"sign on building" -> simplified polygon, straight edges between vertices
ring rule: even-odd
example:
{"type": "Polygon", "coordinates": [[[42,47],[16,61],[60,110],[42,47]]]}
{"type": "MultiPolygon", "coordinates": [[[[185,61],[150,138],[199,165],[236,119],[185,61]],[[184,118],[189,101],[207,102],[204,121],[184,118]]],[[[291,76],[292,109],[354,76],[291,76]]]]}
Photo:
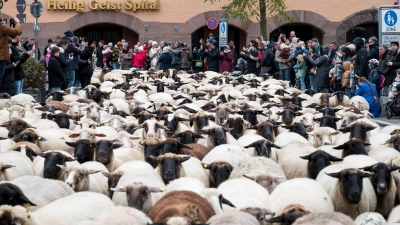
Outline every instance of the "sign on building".
{"type": "Polygon", "coordinates": [[[400,19],[400,10],[399,6],[393,5],[389,5],[387,6],[383,6],[379,7],[378,15],[379,21],[379,38],[380,44],[384,44],[389,46],[391,41],[394,40],[398,40],[400,43],[400,21],[397,20],[400,19]]]}
{"type": "Polygon", "coordinates": [[[228,24],[226,20],[221,20],[219,24],[219,46],[222,47],[228,44],[228,24]]]}

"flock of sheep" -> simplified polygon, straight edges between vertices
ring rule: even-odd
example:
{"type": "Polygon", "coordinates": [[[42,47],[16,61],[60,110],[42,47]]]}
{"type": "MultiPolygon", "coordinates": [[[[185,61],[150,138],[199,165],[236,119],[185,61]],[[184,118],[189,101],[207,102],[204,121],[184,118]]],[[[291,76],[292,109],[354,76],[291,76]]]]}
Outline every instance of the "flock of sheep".
{"type": "Polygon", "coordinates": [[[0,225],[95,225],[110,224],[117,225],[146,224],[183,225],[201,224],[218,225],[256,225],[260,224],[287,225],[392,225],[400,223],[400,165],[400,126],[389,126],[382,128],[372,120],[368,104],[363,97],[356,96],[350,99],[342,92],[324,94],[290,88],[287,82],[264,76],[222,74],[213,72],[198,73],[170,70],[164,72],[125,70],[104,71],[95,69],[91,84],[81,90],[74,88],[52,93],[46,103],[37,103],[30,95],[22,94],[12,97],[0,93],[0,225]]]}

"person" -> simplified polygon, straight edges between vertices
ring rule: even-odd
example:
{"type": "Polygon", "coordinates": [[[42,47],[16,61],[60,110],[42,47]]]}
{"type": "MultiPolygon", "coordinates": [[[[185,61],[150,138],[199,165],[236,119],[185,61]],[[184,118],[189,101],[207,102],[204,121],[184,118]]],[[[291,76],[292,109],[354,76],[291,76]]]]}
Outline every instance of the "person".
{"type": "Polygon", "coordinates": [[[100,40],[98,44],[99,47],[96,48],[96,59],[97,57],[96,67],[104,68],[103,67],[103,57],[102,53],[104,44],[105,46],[105,41],[101,40],[100,40]]]}
{"type": "Polygon", "coordinates": [[[216,42],[212,42],[210,50],[206,49],[205,52],[206,57],[208,57],[208,71],[213,71],[218,73],[219,71],[219,62],[220,52],[218,48],[218,42],[214,41],[216,42]]]}
{"type": "Polygon", "coordinates": [[[368,81],[371,83],[375,84],[377,91],[380,97],[380,93],[381,89],[380,90],[379,85],[381,80],[380,78],[382,74],[382,72],[379,67],[379,61],[376,59],[372,59],[368,61],[368,66],[370,70],[370,73],[368,77],[368,81]]]}
{"type": "Polygon", "coordinates": [[[195,61],[194,71],[197,72],[204,72],[204,67],[205,49],[206,48],[205,44],[200,44],[199,50],[195,47],[193,51],[193,57],[195,61]]]}
{"type": "Polygon", "coordinates": [[[365,47],[364,42],[361,37],[357,37],[353,39],[353,43],[354,43],[356,52],[354,64],[354,74],[358,76],[359,77],[363,77],[368,78],[368,67],[367,52],[365,47]]]}
{"type": "Polygon", "coordinates": [[[296,35],[294,31],[291,31],[290,34],[290,38],[296,37],[296,35]]]}
{"type": "Polygon", "coordinates": [[[20,40],[21,32],[19,35],[11,37],[12,41],[11,46],[12,53],[11,57],[14,58],[15,63],[16,62],[20,61],[19,62],[15,67],[14,71],[15,75],[15,93],[16,95],[22,93],[23,86],[24,80],[24,70],[22,66],[22,64],[26,62],[32,54],[32,51],[27,51],[29,52],[23,53],[20,57],[20,53],[18,47],[20,40]]]}
{"type": "MultiPolygon", "coordinates": [[[[34,38],[30,38],[29,40],[24,42],[22,46],[23,46],[23,48],[27,51],[32,51],[34,55],[35,53],[35,48],[36,48],[35,44],[35,40],[34,38]]],[[[41,55],[39,47],[38,50],[38,55],[34,57],[38,60],[42,59],[41,58],[41,55]]]]}
{"type": "Polygon", "coordinates": [[[103,48],[102,52],[103,60],[103,68],[105,68],[109,67],[108,62],[107,64],[108,59],[111,55],[112,51],[111,49],[112,47],[112,43],[107,44],[109,45],[104,45],[103,48]]]}
{"type": "Polygon", "coordinates": [[[379,55],[379,42],[377,38],[373,36],[374,37],[370,37],[368,41],[369,50],[367,54],[367,58],[368,60],[373,59],[378,59],[379,55]]]}
{"type": "Polygon", "coordinates": [[[182,70],[186,71],[191,70],[192,61],[193,57],[187,45],[185,43],[181,50],[178,54],[178,57],[180,57],[180,66],[181,70],[182,70]]]}
{"type": "Polygon", "coordinates": [[[133,65],[136,69],[137,70],[142,70],[142,68],[145,62],[146,58],[146,53],[143,46],[140,46],[138,49],[138,53],[134,53],[131,55],[134,55],[134,60],[133,65]]]}
{"type": "Polygon", "coordinates": [[[309,61],[309,57],[307,56],[311,56],[315,61],[319,56],[316,52],[315,54],[315,47],[310,44],[308,48],[309,54],[303,53],[304,59],[307,65],[306,76],[308,76],[310,88],[316,93],[319,91],[317,87],[315,87],[315,69],[316,67],[309,61]]]}
{"type": "Polygon", "coordinates": [[[311,45],[315,47],[315,53],[320,54],[322,55],[320,51],[320,46],[319,42],[317,38],[312,38],[311,41],[311,45]]]}
{"type": "Polygon", "coordinates": [[[250,47],[247,49],[243,48],[244,51],[241,52],[242,58],[247,61],[247,72],[248,74],[252,73],[258,76],[257,64],[259,64],[260,59],[258,56],[258,45],[256,41],[255,40],[251,40],[250,43],[250,47]]]}
{"type": "Polygon", "coordinates": [[[49,47],[53,44],[53,40],[52,39],[48,39],[48,45],[44,48],[44,52],[43,53],[45,57],[48,53],[48,47],[49,47]]]}
{"type": "Polygon", "coordinates": [[[12,41],[11,38],[8,38],[8,50],[7,54],[9,54],[10,58],[6,60],[5,72],[3,78],[0,83],[0,91],[3,92],[7,93],[11,96],[15,96],[15,83],[14,85],[15,79],[15,68],[17,65],[17,58],[13,57],[12,56],[11,45],[12,41]]]}
{"type": "Polygon", "coordinates": [[[213,34],[211,33],[209,33],[209,39],[207,39],[211,42],[210,43],[216,42],[216,40],[213,34]]]}
{"type": "Polygon", "coordinates": [[[291,53],[289,45],[290,43],[289,39],[286,39],[286,42],[281,44],[280,47],[280,49],[276,51],[275,55],[275,59],[279,64],[280,73],[282,77],[282,79],[287,81],[291,81],[291,71],[292,64],[289,62],[292,60],[293,54],[291,53]]]}
{"type": "Polygon", "coordinates": [[[180,56],[179,58],[178,54],[181,50],[183,46],[183,43],[179,41],[178,41],[174,43],[172,48],[168,48],[172,56],[171,68],[173,68],[177,70],[178,72],[181,68],[180,67],[180,56]]]}
{"type": "Polygon", "coordinates": [[[330,68],[329,61],[328,52],[329,54],[329,48],[327,45],[323,45],[321,49],[321,56],[320,56],[315,60],[310,56],[308,57],[311,64],[317,67],[316,72],[314,85],[319,89],[319,92],[324,93],[328,93],[330,80],[329,73],[330,68]]]}
{"type": "Polygon", "coordinates": [[[400,52],[399,46],[399,42],[396,40],[392,40],[391,43],[392,54],[389,62],[387,62],[387,65],[391,68],[392,72],[392,74],[395,74],[396,72],[400,67],[400,56],[399,52],[400,52]]]}
{"type": "Polygon", "coordinates": [[[400,90],[400,70],[396,70],[396,72],[395,70],[396,76],[393,82],[392,86],[392,90],[389,94],[388,96],[391,100],[392,99],[396,96],[397,96],[400,90]]]}
{"type": "Polygon", "coordinates": [[[133,50],[129,48],[129,44],[126,42],[124,43],[122,43],[122,49],[120,54],[119,61],[121,64],[121,69],[124,70],[131,68],[133,64],[132,63],[132,52],[133,50]]]}
{"type": "Polygon", "coordinates": [[[260,73],[261,75],[266,74],[272,74],[273,72],[274,63],[275,55],[272,48],[272,44],[267,44],[267,48],[263,53],[262,58],[260,63],[261,69],[260,73]]]}
{"type": "Polygon", "coordinates": [[[9,50],[9,45],[5,43],[9,42],[8,41],[8,36],[16,36],[20,34],[22,28],[20,22],[18,18],[14,18],[15,22],[15,28],[10,27],[5,24],[0,23],[0,82],[4,75],[6,66],[6,61],[11,58],[10,57],[9,50]]]}
{"type": "Polygon", "coordinates": [[[375,118],[379,118],[380,112],[380,101],[378,93],[374,84],[369,82],[366,77],[359,77],[359,81],[355,94],[357,96],[361,96],[365,98],[369,105],[369,111],[375,118]]]}
{"type": "Polygon", "coordinates": [[[301,54],[300,53],[297,57],[297,66],[296,79],[297,77],[300,81],[300,85],[301,84],[300,90],[302,90],[302,91],[306,89],[305,79],[306,75],[307,67],[306,63],[304,61],[304,56],[301,54]]]}
{"type": "MultiPolygon", "coordinates": [[[[72,78],[71,80],[71,72],[70,63],[71,63],[73,59],[73,55],[70,55],[65,52],[65,51],[68,47],[68,41],[64,39],[59,42],[60,48],[59,47],[60,52],[58,57],[57,58],[60,65],[61,71],[68,85],[67,86],[68,89],[74,85],[72,78]]],[[[51,54],[51,50],[50,48],[50,52],[51,54]]],[[[54,47],[53,45],[52,49],[54,47]]]]}
{"type": "Polygon", "coordinates": [[[158,59],[159,67],[159,69],[165,71],[171,68],[172,56],[169,50],[169,47],[165,46],[161,55],[158,59]]]}
{"type": "Polygon", "coordinates": [[[112,55],[111,59],[112,65],[112,69],[119,69],[120,67],[119,58],[121,50],[122,44],[122,42],[117,42],[117,43],[114,47],[112,51],[112,55]]]}
{"type": "Polygon", "coordinates": [[[67,88],[67,83],[62,73],[60,64],[58,58],[60,53],[60,49],[57,47],[53,47],[51,50],[51,56],[49,60],[48,70],[48,74],[49,86],[50,93],[53,93],[62,89],[63,90],[67,88]]]}
{"type": "Polygon", "coordinates": [[[71,78],[73,85],[75,85],[76,80],[78,80],[77,69],[78,71],[78,64],[79,56],[83,50],[78,48],[75,43],[74,40],[74,33],[70,30],[69,30],[64,33],[66,35],[61,39],[67,40],[68,42],[68,47],[65,51],[69,56],[70,54],[74,57],[73,58],[70,64],[71,78]]]}
{"type": "Polygon", "coordinates": [[[380,45],[379,48],[379,68],[381,69],[382,73],[385,77],[385,79],[383,91],[383,95],[387,96],[389,91],[389,85],[391,85],[392,80],[391,67],[386,64],[390,61],[390,60],[392,53],[388,48],[386,45],[380,45]]]}
{"type": "Polygon", "coordinates": [[[329,54],[328,54],[330,62],[330,64],[333,68],[335,65],[335,60],[337,55],[337,51],[338,51],[336,42],[331,42],[329,46],[329,54]]]}
{"type": "Polygon", "coordinates": [[[229,45],[225,45],[224,48],[224,49],[220,54],[221,64],[220,69],[220,73],[227,72],[232,72],[232,61],[234,60],[234,56],[232,51],[231,50],[229,45]]]}
{"type": "Polygon", "coordinates": [[[343,53],[342,49],[338,49],[336,53],[336,58],[331,62],[334,62],[333,73],[335,77],[336,75],[336,81],[334,84],[334,90],[335,92],[340,90],[342,87],[342,76],[344,71],[343,70],[343,64],[345,57],[345,56],[343,53]]]}
{"type": "Polygon", "coordinates": [[[342,87],[345,91],[346,94],[350,99],[352,95],[351,90],[350,80],[352,79],[350,77],[351,73],[351,69],[350,67],[351,63],[350,61],[347,61],[343,62],[343,68],[342,83],[342,87]]]}
{"type": "MultiPolygon", "coordinates": [[[[228,45],[229,45],[232,52],[233,52],[234,58],[233,62],[236,62],[237,61],[239,57],[236,51],[236,47],[235,46],[234,41],[230,40],[232,41],[229,41],[228,45]]],[[[232,71],[234,71],[235,65],[235,63],[232,63],[232,71]]]]}
{"type": "Polygon", "coordinates": [[[157,42],[156,41],[152,41],[152,47],[149,52],[150,63],[150,67],[157,71],[159,70],[158,58],[160,57],[162,51],[160,47],[159,47],[157,42]]]}
{"type": "Polygon", "coordinates": [[[240,57],[237,61],[237,64],[235,66],[235,71],[243,71],[244,67],[244,60],[241,58],[240,57]]]}
{"type": "Polygon", "coordinates": [[[166,42],[162,40],[161,42],[160,40],[160,44],[159,46],[160,48],[161,53],[162,52],[164,47],[166,46],[166,42]]]}
{"type": "Polygon", "coordinates": [[[84,88],[91,83],[91,78],[94,70],[92,65],[93,57],[93,53],[95,50],[96,45],[93,42],[89,47],[88,45],[88,41],[86,37],[81,38],[82,45],[84,45],[84,51],[80,54],[79,65],[79,74],[78,72],[80,83],[81,81],[81,87],[84,88]]]}

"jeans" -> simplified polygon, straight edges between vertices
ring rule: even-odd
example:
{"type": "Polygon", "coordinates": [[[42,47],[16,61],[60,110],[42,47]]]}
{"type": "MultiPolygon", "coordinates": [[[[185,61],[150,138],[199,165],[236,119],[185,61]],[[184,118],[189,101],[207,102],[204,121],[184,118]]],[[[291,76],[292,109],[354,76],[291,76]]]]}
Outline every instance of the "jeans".
{"type": "Polygon", "coordinates": [[[281,77],[281,79],[288,81],[292,80],[291,79],[291,77],[290,68],[286,69],[280,69],[281,77]]]}
{"type": "Polygon", "coordinates": [[[16,80],[15,83],[15,94],[17,95],[21,93],[22,93],[22,92],[24,81],[23,79],[19,80],[16,80]]]}
{"type": "Polygon", "coordinates": [[[75,71],[75,76],[74,81],[75,79],[74,87],[79,87],[77,88],[81,87],[81,83],[79,77],[78,71],[76,69],[75,71]]]}
{"type": "Polygon", "coordinates": [[[141,71],[142,70],[141,67],[136,67],[135,66],[136,70],[141,71]]]}
{"type": "Polygon", "coordinates": [[[1,81],[5,73],[6,63],[6,61],[0,61],[0,84],[1,82],[1,81]]]}
{"type": "Polygon", "coordinates": [[[119,63],[113,63],[112,65],[112,69],[119,69],[120,67],[119,63]]]}
{"type": "Polygon", "coordinates": [[[303,90],[302,91],[306,89],[305,78],[299,78],[301,85],[301,89],[299,90],[303,90]]]}
{"type": "Polygon", "coordinates": [[[55,88],[51,88],[51,93],[53,93],[61,90],[61,87],[53,87],[55,88]]]}
{"type": "Polygon", "coordinates": [[[350,99],[352,97],[351,88],[345,88],[345,92],[350,99]]]}
{"type": "Polygon", "coordinates": [[[318,88],[314,86],[315,79],[315,75],[309,75],[310,85],[312,90],[316,93],[320,92],[319,91],[319,90],[318,88]]]}
{"type": "Polygon", "coordinates": [[[76,70],[72,70],[70,71],[71,77],[71,79],[66,81],[68,82],[67,87],[68,88],[70,88],[74,86],[75,82],[75,74],[76,70]]]}

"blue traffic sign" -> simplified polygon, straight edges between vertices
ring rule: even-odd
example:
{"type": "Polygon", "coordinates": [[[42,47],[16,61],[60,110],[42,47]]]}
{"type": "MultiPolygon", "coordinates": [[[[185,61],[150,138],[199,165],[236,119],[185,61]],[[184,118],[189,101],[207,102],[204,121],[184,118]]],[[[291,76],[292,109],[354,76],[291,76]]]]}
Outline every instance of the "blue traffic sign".
{"type": "Polygon", "coordinates": [[[390,10],[388,11],[387,11],[384,17],[384,21],[387,26],[392,26],[396,25],[397,21],[397,15],[395,11],[391,10],[390,10]]]}
{"type": "Polygon", "coordinates": [[[221,28],[221,33],[223,33],[224,34],[226,30],[226,26],[225,23],[222,23],[221,28]]]}

